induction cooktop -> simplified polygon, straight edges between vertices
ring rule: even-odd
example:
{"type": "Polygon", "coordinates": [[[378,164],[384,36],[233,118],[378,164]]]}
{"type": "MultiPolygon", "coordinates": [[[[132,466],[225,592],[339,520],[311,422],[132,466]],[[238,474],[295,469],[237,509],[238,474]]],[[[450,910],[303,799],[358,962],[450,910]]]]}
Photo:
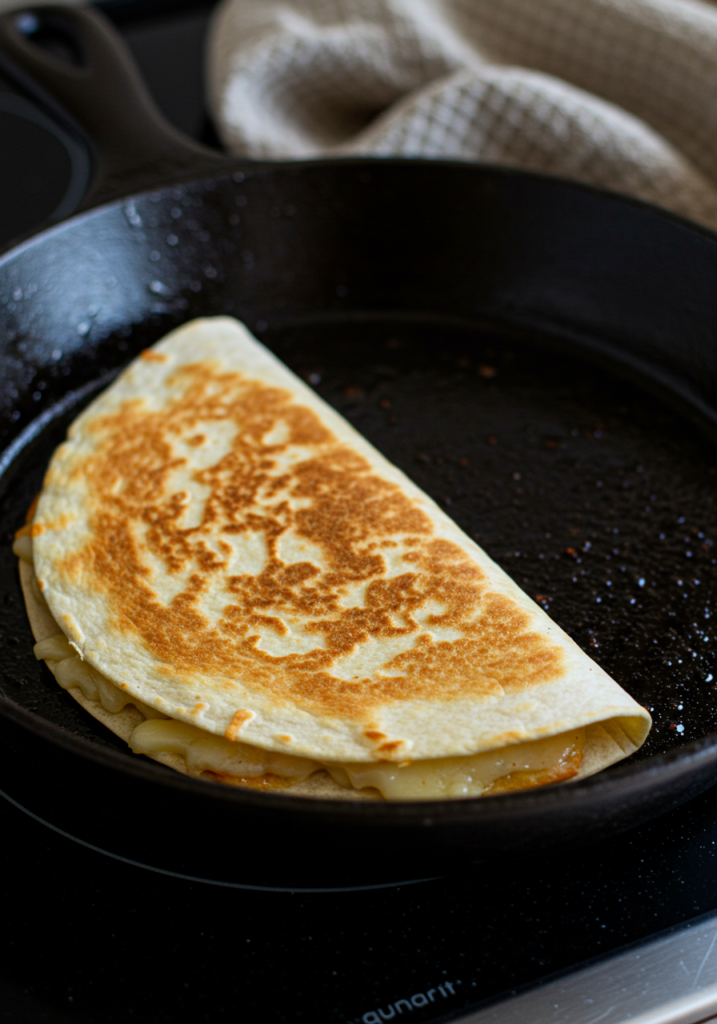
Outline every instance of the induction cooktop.
{"type": "MultiPolygon", "coordinates": [[[[493,862],[455,863],[448,875],[354,889],[288,890],[248,876],[229,885],[130,861],[83,839],[15,799],[8,783],[0,803],[4,944],[0,967],[0,1020],[11,1022],[98,1022],[102,1024],[235,1021],[377,1024],[381,1021],[566,1024],[699,1022],[717,1017],[717,788],[640,828],[593,846],[505,864],[493,862]]],[[[3,245],[44,222],[70,214],[81,198],[91,172],[91,155],[72,126],[40,109],[8,81],[0,81],[0,241],[3,245]]],[[[202,101],[202,44],[212,5],[155,1],[146,4],[110,2],[103,7],[123,34],[161,108],[180,129],[210,144],[218,143],[202,101]]],[[[23,769],[16,756],[0,749],[0,789],[23,769]]],[[[0,637],[4,657],[11,657],[15,637],[0,637]]],[[[125,827],[141,829],[144,808],[125,827]]],[[[91,835],[92,806],[83,836],[91,835]]],[[[330,860],[330,848],[315,854],[330,860]]]]}

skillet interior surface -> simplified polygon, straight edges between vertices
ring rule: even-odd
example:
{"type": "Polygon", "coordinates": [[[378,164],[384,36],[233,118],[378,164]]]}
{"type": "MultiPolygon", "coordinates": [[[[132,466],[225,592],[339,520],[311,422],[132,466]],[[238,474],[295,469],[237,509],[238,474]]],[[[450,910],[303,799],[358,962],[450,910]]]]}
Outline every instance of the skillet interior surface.
{"type": "MultiPolygon", "coordinates": [[[[84,215],[9,253],[0,266],[0,322],[4,376],[0,411],[8,449],[1,483],[3,679],[4,710],[32,732],[4,727],[6,764],[29,761],[11,794],[41,814],[87,839],[108,828],[105,847],[120,843],[110,824],[87,826],[87,800],[101,803],[113,778],[130,802],[158,792],[171,809],[214,808],[222,826],[236,805],[266,832],[298,823],[349,849],[359,830],[375,826],[413,876],[460,846],[464,853],[575,841],[642,821],[707,786],[714,777],[716,722],[712,618],[717,588],[713,542],[717,538],[712,400],[717,382],[714,346],[717,245],[710,235],[646,207],[537,176],[444,164],[350,161],[238,170],[223,179],[172,187],[84,215]],[[136,757],[80,710],[34,659],[9,543],[41,481],[46,462],[77,410],[135,353],[187,318],[218,313],[235,314],[446,509],[580,645],[653,713],[655,727],[635,763],[559,791],[451,804],[354,807],[246,793],[184,779],[136,757]],[[48,779],[54,751],[81,792],[48,779]]],[[[177,869],[176,853],[144,835],[142,860],[177,869]]]]}

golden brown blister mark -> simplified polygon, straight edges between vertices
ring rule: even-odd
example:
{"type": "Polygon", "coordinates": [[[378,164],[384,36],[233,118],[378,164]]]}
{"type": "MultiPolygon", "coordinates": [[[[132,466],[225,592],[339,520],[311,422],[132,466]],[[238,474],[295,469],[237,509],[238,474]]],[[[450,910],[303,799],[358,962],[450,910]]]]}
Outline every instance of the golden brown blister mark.
{"type": "Polygon", "coordinates": [[[364,730],[364,736],[369,740],[377,742],[386,739],[386,734],[380,731],[374,730],[368,729],[370,730],[364,730]]]}
{"type": "Polygon", "coordinates": [[[243,726],[254,717],[253,713],[246,709],[238,709],[235,713],[225,732],[225,737],[231,741],[236,741],[243,726]]]}
{"type": "Polygon", "coordinates": [[[26,513],[25,518],[24,525],[14,532],[14,540],[24,536],[34,536],[33,531],[33,521],[35,517],[37,506],[41,495],[41,491],[33,499],[26,513]]]}
{"type": "Polygon", "coordinates": [[[168,361],[168,357],[166,354],[158,352],[152,349],[145,349],[140,354],[140,358],[147,361],[163,363],[168,361]]]}
{"type": "Polygon", "coordinates": [[[66,529],[69,526],[76,520],[76,515],[71,513],[63,513],[56,520],[35,522],[29,527],[30,531],[30,535],[34,538],[49,530],[53,531],[66,529]]]}
{"type": "Polygon", "coordinates": [[[404,745],[404,740],[394,740],[381,744],[378,748],[376,752],[390,758],[404,745]]]}
{"type": "Polygon", "coordinates": [[[34,519],[36,512],[37,506],[42,492],[38,492],[31,503],[27,511],[25,520],[26,524],[31,524],[34,519]]]}
{"type": "Polygon", "coordinates": [[[517,730],[509,730],[505,732],[491,737],[491,741],[495,746],[497,748],[525,741],[526,737],[525,733],[517,730]]]}
{"type": "Polygon", "coordinates": [[[490,590],[485,573],[457,543],[436,538],[430,518],[398,485],[381,477],[362,456],[338,441],[312,410],[299,404],[287,390],[267,386],[206,362],[180,368],[171,378],[179,394],[155,412],[136,400],[91,423],[97,451],[76,469],[90,490],[92,541],[65,559],[64,570],[78,572],[106,595],[115,629],[135,636],[177,680],[204,674],[229,687],[243,679],[278,702],[370,722],[377,707],[391,701],[472,699],[502,695],[562,674],[563,651],[535,630],[528,615],[512,599],[490,590]],[[175,445],[209,434],[212,423],[230,423],[235,429],[230,450],[209,467],[193,470],[193,479],[207,491],[201,523],[188,529],[181,525],[188,498],[167,486],[173,471],[188,464],[175,445]],[[333,674],[334,663],[368,641],[408,637],[411,646],[369,677],[344,680],[333,674]],[[231,547],[222,537],[261,534],[267,552],[260,572],[227,575],[231,547]],[[277,657],[260,648],[260,631],[285,637],[288,621],[299,621],[305,634],[316,636],[315,648],[277,657]],[[169,575],[185,574],[185,588],[166,605],[150,586],[145,550],[158,560],[169,575]],[[319,548],[321,559],[288,563],[280,556],[283,536],[319,548]],[[203,594],[227,594],[220,620],[211,622],[200,610],[203,594]],[[404,572],[389,576],[384,552],[395,543],[406,567],[404,572]],[[342,597],[361,586],[363,601],[344,605],[342,597]],[[420,613],[428,606],[441,608],[419,626],[420,613]],[[457,631],[457,640],[440,640],[441,628],[457,631]]]}

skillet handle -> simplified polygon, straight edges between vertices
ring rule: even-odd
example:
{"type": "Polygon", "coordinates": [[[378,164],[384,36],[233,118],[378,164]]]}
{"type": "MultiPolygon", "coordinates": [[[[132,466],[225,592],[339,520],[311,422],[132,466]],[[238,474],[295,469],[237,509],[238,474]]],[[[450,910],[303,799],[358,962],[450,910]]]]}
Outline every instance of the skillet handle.
{"type": "Polygon", "coordinates": [[[93,179],[77,210],[85,210],[111,200],[189,177],[212,176],[232,167],[235,161],[195,142],[176,130],[157,109],[132,59],[108,19],[93,9],[55,6],[0,15],[0,69],[57,118],[57,103],[82,128],[94,152],[93,179]],[[58,56],[32,41],[33,36],[63,40],[65,49],[77,56],[75,63],[58,56]]]}

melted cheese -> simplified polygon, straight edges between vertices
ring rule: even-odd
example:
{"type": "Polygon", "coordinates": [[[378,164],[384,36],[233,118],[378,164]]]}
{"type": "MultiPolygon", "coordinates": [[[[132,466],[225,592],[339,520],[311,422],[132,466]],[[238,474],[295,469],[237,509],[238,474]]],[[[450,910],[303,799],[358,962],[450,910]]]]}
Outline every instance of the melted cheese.
{"type": "MultiPolygon", "coordinates": [[[[419,760],[400,764],[383,762],[363,763],[324,762],[266,750],[220,736],[186,723],[171,719],[127,693],[85,662],[58,626],[58,634],[36,643],[33,650],[38,660],[45,660],[62,688],[78,687],[87,700],[99,702],[109,713],[117,714],[131,703],[146,719],[134,727],[128,742],[133,752],[147,755],[176,754],[183,756],[188,774],[195,776],[206,774],[220,781],[240,785],[293,785],[324,768],[337,784],[348,789],[372,789],[388,800],[409,800],[472,797],[540,786],[573,778],[578,774],[587,733],[597,725],[469,756],[419,760]]],[[[32,540],[25,533],[17,537],[13,549],[18,557],[32,566],[32,540]]],[[[33,595],[47,608],[36,584],[33,595]]]]}
{"type": "Polygon", "coordinates": [[[585,728],[470,756],[424,760],[402,765],[388,764],[326,764],[326,768],[338,784],[356,788],[375,787],[387,799],[402,800],[470,797],[533,787],[559,781],[565,781],[576,776],[580,767],[585,739],[585,728]]]}
{"type": "Polygon", "coordinates": [[[189,773],[194,775],[208,771],[221,777],[228,777],[247,782],[270,775],[294,781],[303,780],[323,766],[317,762],[305,758],[268,751],[210,733],[190,724],[170,719],[141,722],[134,730],[129,742],[134,752],[147,754],[162,753],[180,753],[185,759],[189,773]]]}
{"type": "Polygon", "coordinates": [[[212,734],[188,724],[168,719],[142,723],[135,728],[129,743],[134,752],[148,754],[171,752],[184,755],[190,775],[206,771],[248,783],[268,775],[299,782],[322,768],[326,769],[337,784],[350,789],[374,788],[387,799],[400,800],[451,798],[478,796],[494,788],[496,792],[525,788],[568,779],[576,775],[581,761],[585,729],[468,757],[427,760],[400,765],[385,763],[325,763],[264,750],[212,734]]]}

